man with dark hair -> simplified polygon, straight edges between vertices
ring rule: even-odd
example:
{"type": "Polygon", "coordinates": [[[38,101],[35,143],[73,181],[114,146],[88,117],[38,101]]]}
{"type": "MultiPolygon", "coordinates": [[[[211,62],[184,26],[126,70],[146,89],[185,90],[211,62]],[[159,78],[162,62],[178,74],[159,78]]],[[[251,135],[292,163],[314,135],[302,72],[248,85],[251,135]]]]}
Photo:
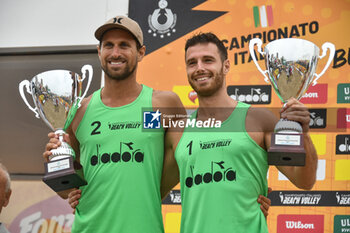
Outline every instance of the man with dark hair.
{"type": "MultiPolygon", "coordinates": [[[[0,163],[0,213],[1,215],[2,208],[7,206],[9,202],[11,194],[12,193],[10,185],[11,183],[9,174],[5,166],[0,163]]],[[[8,231],[4,225],[0,221],[0,233],[8,233],[8,231]]]]}
{"type": "MultiPolygon", "coordinates": [[[[253,108],[249,105],[233,100],[227,94],[225,78],[230,68],[230,63],[219,39],[213,33],[201,33],[187,40],[185,51],[185,58],[188,80],[192,88],[198,93],[199,107],[192,115],[192,119],[203,122],[209,119],[214,119],[222,122],[221,127],[201,128],[197,126],[185,128],[183,132],[175,128],[170,129],[166,135],[164,165],[162,180],[162,195],[177,184],[180,179],[182,207],[181,233],[207,233],[218,232],[223,233],[234,232],[238,233],[255,232],[263,233],[268,231],[266,221],[256,201],[258,195],[267,196],[267,173],[268,167],[266,150],[271,146],[271,135],[278,119],[270,111],[260,108],[253,108]]],[[[315,183],[318,158],[309,134],[308,135],[310,117],[307,108],[294,98],[288,101],[286,105],[281,111],[281,117],[286,119],[300,122],[304,132],[304,145],[306,153],[305,167],[276,167],[297,187],[303,189],[311,189],[315,183]]]]}
{"type": "MultiPolygon", "coordinates": [[[[160,182],[162,174],[164,151],[164,138],[165,130],[148,131],[142,130],[142,122],[143,110],[148,107],[155,111],[159,109],[163,115],[175,115],[174,109],[178,110],[177,114],[185,114],[183,106],[177,95],[167,91],[156,91],[149,87],[139,84],[136,80],[138,63],[142,60],[145,53],[145,47],[143,43],[142,31],[136,22],[124,16],[117,16],[107,22],[96,30],[95,36],[100,42],[98,53],[102,69],[104,70],[105,86],[84,100],[68,130],[69,138],[65,137],[77,154],[76,159],[83,165],[85,178],[89,184],[77,190],[60,193],[65,198],[69,195],[69,203],[76,208],[72,232],[100,233],[113,232],[132,233],[136,232],[151,233],[159,233],[164,232],[162,220],[160,182]],[[124,127],[127,123],[134,127],[124,127]]],[[[60,144],[57,137],[52,132],[44,154],[46,160],[51,154],[50,149],[57,148],[60,144]]],[[[153,117],[160,117],[154,113],[153,117]]]]}
{"type": "Polygon", "coordinates": [[[204,33],[206,34],[200,33],[202,34],[197,34],[196,36],[192,37],[186,41],[185,47],[185,51],[187,51],[189,47],[191,47],[199,43],[209,43],[209,42],[214,44],[217,46],[220,56],[221,60],[224,61],[228,59],[228,55],[227,50],[222,42],[219,38],[217,38],[215,34],[211,33],[204,33]]]}

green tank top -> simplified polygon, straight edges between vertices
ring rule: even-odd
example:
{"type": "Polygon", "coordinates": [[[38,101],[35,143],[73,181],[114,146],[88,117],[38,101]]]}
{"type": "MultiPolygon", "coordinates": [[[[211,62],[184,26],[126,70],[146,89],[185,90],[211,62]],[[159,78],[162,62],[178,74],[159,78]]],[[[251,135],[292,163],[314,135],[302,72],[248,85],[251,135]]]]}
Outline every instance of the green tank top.
{"type": "Polygon", "coordinates": [[[143,109],[152,107],[152,89],[143,85],[143,89],[137,99],[128,105],[112,108],[103,104],[100,97],[101,89],[95,92],[77,129],[76,136],[80,144],[80,159],[88,185],[81,187],[82,195],[76,210],[74,222],[72,228],[72,232],[87,233],[105,233],[109,232],[118,233],[160,233],[164,232],[161,209],[160,183],[163,164],[164,144],[164,129],[149,131],[143,130],[143,109]]]}
{"type": "MultiPolygon", "coordinates": [[[[179,167],[180,177],[182,208],[181,233],[212,233],[216,232],[225,233],[245,233],[249,232],[260,233],[268,232],[266,220],[257,201],[258,195],[267,195],[267,152],[260,147],[247,133],[245,127],[246,116],[249,105],[239,102],[228,119],[223,122],[220,128],[201,129],[197,128],[193,130],[186,128],[176,148],[175,157],[179,167]]],[[[192,115],[196,117],[196,112],[192,115]]]]}

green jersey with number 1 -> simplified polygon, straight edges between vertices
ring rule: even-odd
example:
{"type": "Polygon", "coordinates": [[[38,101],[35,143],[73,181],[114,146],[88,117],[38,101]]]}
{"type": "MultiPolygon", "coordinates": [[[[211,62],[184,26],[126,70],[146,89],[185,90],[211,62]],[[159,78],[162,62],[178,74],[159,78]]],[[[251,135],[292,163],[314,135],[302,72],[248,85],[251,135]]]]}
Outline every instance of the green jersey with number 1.
{"type": "MultiPolygon", "coordinates": [[[[175,157],[179,166],[180,176],[182,210],[181,233],[211,233],[215,232],[226,233],[240,233],[255,232],[264,233],[268,232],[266,220],[257,201],[259,194],[267,196],[267,153],[250,137],[245,128],[245,120],[249,105],[239,102],[229,118],[222,123],[221,128],[186,128],[175,152],[175,157]]],[[[196,111],[193,116],[196,117],[196,111]]]]}

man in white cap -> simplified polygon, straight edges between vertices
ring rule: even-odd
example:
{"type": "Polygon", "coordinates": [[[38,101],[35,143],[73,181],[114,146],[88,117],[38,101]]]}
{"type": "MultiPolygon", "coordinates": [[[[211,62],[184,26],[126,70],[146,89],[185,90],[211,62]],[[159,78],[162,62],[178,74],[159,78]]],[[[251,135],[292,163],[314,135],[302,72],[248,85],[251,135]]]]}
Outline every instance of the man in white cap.
{"type": "MultiPolygon", "coordinates": [[[[82,105],[77,112],[67,132],[69,136],[65,138],[76,152],[76,160],[80,162],[84,169],[84,176],[89,185],[81,187],[81,197],[75,213],[75,219],[71,232],[101,233],[110,232],[118,232],[129,233],[133,232],[160,233],[164,232],[161,209],[160,182],[163,164],[165,130],[159,129],[151,132],[143,130],[142,116],[145,109],[165,109],[160,111],[165,114],[171,114],[166,108],[184,109],[179,97],[174,92],[164,91],[158,91],[137,82],[137,72],[138,62],[141,62],[145,54],[142,31],[137,22],[125,16],[118,16],[111,19],[97,29],[94,36],[100,41],[98,48],[98,54],[104,74],[104,87],[98,90],[92,95],[82,101],[82,105]]],[[[51,140],[44,155],[45,160],[52,153],[48,150],[58,146],[57,137],[50,133],[51,140]]],[[[67,197],[67,192],[62,192],[61,197],[67,197]]],[[[154,113],[154,117],[159,118],[158,114],[154,113]]]]}

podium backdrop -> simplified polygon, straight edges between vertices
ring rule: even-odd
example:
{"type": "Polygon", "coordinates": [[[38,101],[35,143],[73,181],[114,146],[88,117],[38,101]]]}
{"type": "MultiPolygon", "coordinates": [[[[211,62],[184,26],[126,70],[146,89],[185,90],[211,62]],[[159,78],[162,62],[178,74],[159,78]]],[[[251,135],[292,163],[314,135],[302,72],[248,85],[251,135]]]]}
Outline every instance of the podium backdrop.
{"type": "MultiPolygon", "coordinates": [[[[350,66],[350,32],[349,28],[350,16],[350,0],[303,1],[299,0],[245,0],[168,0],[166,8],[159,9],[158,0],[129,0],[129,16],[140,23],[144,33],[147,55],[139,65],[138,76],[139,81],[156,89],[173,91],[177,93],[186,107],[191,108],[198,106],[196,94],[188,84],[186,74],[184,59],[184,46],[186,39],[197,32],[214,32],[226,45],[232,66],[226,80],[228,93],[234,98],[241,98],[256,107],[281,108],[281,102],[252,62],[248,50],[249,40],[255,37],[261,38],[264,46],[270,41],[282,38],[301,38],[311,41],[321,48],[323,42],[332,42],[336,48],[335,56],[331,65],[315,86],[311,86],[301,101],[309,107],[312,121],[311,128],[311,137],[316,147],[319,159],[316,184],[311,191],[302,191],[296,188],[274,167],[270,167],[268,174],[268,182],[273,191],[269,196],[273,202],[267,222],[271,233],[303,232],[312,233],[350,232],[350,66]],[[158,18],[154,13],[158,8],[161,14],[158,18]],[[253,99],[243,97],[256,95],[253,99]]],[[[68,232],[74,218],[68,206],[55,197],[54,193],[38,181],[14,181],[12,204],[4,210],[5,216],[2,220],[7,224],[11,232],[59,232],[63,229],[68,232]]],[[[163,216],[166,233],[179,232],[181,213],[181,200],[178,185],[163,202],[163,216]]],[[[328,53],[325,58],[320,60],[316,73],[320,73],[327,60],[328,53]]],[[[264,70],[264,61],[260,59],[259,63],[264,70]]],[[[29,110],[22,107],[23,112],[29,110]]]]}

